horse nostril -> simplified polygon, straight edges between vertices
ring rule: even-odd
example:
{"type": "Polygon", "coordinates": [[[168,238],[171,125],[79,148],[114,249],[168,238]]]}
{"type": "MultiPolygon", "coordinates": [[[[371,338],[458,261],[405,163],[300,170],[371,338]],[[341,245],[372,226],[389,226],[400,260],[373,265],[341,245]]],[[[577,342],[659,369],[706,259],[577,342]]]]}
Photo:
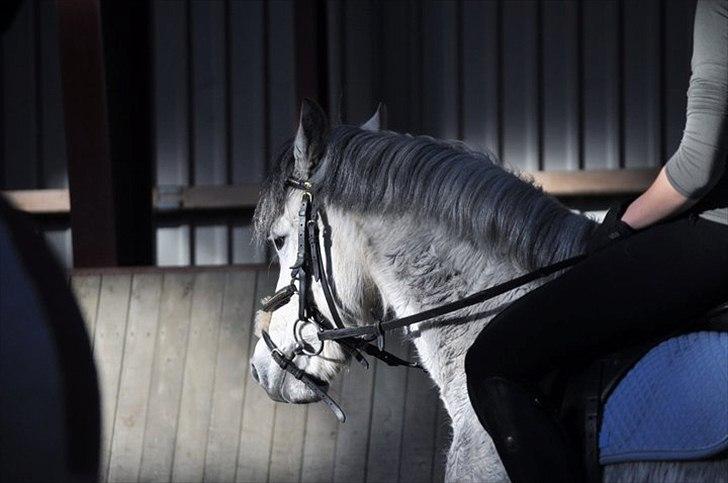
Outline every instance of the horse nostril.
{"type": "Polygon", "coordinates": [[[257,370],[254,364],[252,362],[251,364],[251,374],[254,380],[258,383],[260,382],[259,379],[259,375],[257,370]]]}

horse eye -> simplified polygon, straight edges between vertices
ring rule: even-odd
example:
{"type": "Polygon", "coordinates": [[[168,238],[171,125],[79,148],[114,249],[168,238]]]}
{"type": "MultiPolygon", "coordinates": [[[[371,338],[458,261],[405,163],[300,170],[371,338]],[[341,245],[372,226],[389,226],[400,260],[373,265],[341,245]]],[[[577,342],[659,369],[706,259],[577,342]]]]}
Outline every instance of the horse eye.
{"type": "Polygon", "coordinates": [[[285,237],[276,237],[273,241],[276,249],[280,251],[283,247],[285,243],[285,237]]]}

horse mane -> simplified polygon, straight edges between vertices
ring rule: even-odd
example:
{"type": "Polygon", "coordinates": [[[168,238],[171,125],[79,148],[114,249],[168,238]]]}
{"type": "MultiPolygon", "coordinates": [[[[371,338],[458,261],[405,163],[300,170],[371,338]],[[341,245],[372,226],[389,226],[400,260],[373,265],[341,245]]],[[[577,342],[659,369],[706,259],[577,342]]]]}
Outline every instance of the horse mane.
{"type": "MultiPolygon", "coordinates": [[[[415,136],[387,131],[372,132],[343,124],[330,133],[325,156],[311,178],[318,199],[347,211],[364,214],[408,215],[445,224],[458,237],[469,241],[484,250],[496,248],[526,269],[568,257],[580,249],[584,239],[593,226],[586,218],[573,213],[539,188],[504,168],[492,153],[474,151],[461,142],[437,140],[427,136],[415,136]]],[[[285,179],[293,172],[293,157],[289,142],[281,153],[275,168],[265,184],[255,217],[257,238],[266,237],[273,222],[281,215],[285,201],[285,179]]]]}

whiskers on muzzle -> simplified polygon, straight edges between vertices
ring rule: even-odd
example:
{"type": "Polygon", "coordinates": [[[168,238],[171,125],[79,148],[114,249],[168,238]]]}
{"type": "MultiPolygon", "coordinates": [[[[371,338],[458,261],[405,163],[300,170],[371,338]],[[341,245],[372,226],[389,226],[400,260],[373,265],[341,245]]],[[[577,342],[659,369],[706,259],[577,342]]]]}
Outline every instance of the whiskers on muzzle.
{"type": "Polygon", "coordinates": [[[254,322],[254,333],[256,337],[260,338],[263,330],[268,331],[271,322],[272,316],[272,312],[258,310],[255,315],[254,322]]]}

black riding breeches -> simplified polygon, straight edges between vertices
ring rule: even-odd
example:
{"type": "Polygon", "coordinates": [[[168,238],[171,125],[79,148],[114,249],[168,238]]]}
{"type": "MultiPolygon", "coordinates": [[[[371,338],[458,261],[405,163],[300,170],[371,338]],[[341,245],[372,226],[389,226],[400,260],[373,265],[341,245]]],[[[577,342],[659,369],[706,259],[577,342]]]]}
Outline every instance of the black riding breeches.
{"type": "Polygon", "coordinates": [[[465,364],[469,396],[481,423],[491,436],[510,477],[515,482],[548,481],[577,481],[583,478],[579,458],[570,447],[568,439],[550,411],[549,394],[542,394],[536,389],[551,371],[577,369],[608,353],[665,336],[684,327],[712,308],[728,300],[728,226],[691,216],[683,217],[650,227],[591,256],[562,275],[525,295],[506,308],[485,327],[467,353],[465,364]]]}

